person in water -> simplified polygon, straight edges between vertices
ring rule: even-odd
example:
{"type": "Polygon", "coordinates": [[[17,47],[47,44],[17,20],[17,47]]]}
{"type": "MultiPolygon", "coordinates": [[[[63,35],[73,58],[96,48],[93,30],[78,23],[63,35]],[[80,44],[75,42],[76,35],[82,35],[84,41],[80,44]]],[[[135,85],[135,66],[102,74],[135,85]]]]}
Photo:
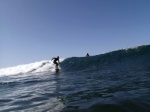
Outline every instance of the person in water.
{"type": "Polygon", "coordinates": [[[52,62],[56,65],[56,69],[58,69],[58,64],[60,63],[59,58],[59,56],[56,57],[58,58],[55,57],[51,59],[55,61],[52,62]]]}
{"type": "Polygon", "coordinates": [[[86,57],[89,57],[89,53],[88,54],[87,52],[86,57]]]}

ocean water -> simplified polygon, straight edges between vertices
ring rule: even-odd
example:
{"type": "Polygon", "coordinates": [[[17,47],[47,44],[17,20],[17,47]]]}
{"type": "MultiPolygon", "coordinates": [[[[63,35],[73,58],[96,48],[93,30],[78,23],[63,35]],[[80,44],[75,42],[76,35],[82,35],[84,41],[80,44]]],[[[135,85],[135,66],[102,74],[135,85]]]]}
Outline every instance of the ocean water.
{"type": "Polygon", "coordinates": [[[134,48],[124,49],[115,51],[99,55],[87,57],[73,57],[65,59],[61,62],[60,67],[60,71],[56,73],[52,62],[48,60],[43,61],[14,67],[0,69],[0,111],[3,112],[68,112],[150,112],[150,45],[145,45],[134,48]]]}

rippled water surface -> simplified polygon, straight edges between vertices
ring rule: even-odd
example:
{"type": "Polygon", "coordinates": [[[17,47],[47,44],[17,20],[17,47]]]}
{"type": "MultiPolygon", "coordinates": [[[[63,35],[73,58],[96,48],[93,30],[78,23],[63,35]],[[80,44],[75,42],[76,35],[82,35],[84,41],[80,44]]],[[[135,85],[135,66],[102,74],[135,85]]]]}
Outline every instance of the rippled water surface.
{"type": "Polygon", "coordinates": [[[13,111],[17,112],[150,112],[150,63],[149,59],[150,55],[150,46],[146,46],[135,49],[119,51],[97,56],[90,57],[86,58],[71,58],[64,60],[61,64],[62,69],[58,73],[48,72],[35,73],[17,74],[19,75],[1,76],[0,79],[0,111],[5,112],[13,111]]]}
{"type": "Polygon", "coordinates": [[[98,111],[131,112],[129,111],[138,112],[143,112],[141,111],[149,112],[150,108],[150,76],[149,72],[141,71],[140,74],[138,70],[132,71],[130,70],[126,72],[124,71],[117,72],[113,71],[104,72],[102,71],[88,71],[70,72],[62,73],[62,72],[51,74],[46,73],[44,74],[29,74],[20,76],[20,75],[8,77],[0,77],[1,82],[0,87],[0,111],[6,112],[11,111],[36,111],[43,112],[41,111],[57,112],[62,111],[66,112],[71,111],[82,111],[93,112],[98,111]],[[136,78],[135,76],[136,73],[136,78]]]}

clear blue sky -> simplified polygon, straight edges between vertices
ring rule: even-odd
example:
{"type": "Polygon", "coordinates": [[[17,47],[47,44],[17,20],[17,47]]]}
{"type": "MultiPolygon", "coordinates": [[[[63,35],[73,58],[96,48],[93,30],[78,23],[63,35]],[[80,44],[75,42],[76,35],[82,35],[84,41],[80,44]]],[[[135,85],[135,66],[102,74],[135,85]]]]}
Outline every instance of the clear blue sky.
{"type": "Polygon", "coordinates": [[[85,56],[88,51],[90,55],[96,55],[115,50],[137,46],[150,44],[150,0],[0,0],[0,68],[30,63],[35,61],[48,60],[55,56],[59,55],[61,58],[65,58],[75,56],[85,56]]]}

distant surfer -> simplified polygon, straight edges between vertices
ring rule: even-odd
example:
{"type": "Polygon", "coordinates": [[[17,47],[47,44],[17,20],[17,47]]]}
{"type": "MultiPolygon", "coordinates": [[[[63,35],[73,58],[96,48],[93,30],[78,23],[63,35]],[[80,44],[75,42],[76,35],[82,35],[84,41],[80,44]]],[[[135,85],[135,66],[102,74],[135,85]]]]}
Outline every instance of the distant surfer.
{"type": "Polygon", "coordinates": [[[51,59],[55,61],[52,62],[56,65],[56,70],[60,69],[58,67],[59,62],[60,64],[59,57],[60,56],[58,56],[51,59]]]}
{"type": "Polygon", "coordinates": [[[88,54],[87,52],[86,57],[89,57],[89,53],[88,54]]]}

